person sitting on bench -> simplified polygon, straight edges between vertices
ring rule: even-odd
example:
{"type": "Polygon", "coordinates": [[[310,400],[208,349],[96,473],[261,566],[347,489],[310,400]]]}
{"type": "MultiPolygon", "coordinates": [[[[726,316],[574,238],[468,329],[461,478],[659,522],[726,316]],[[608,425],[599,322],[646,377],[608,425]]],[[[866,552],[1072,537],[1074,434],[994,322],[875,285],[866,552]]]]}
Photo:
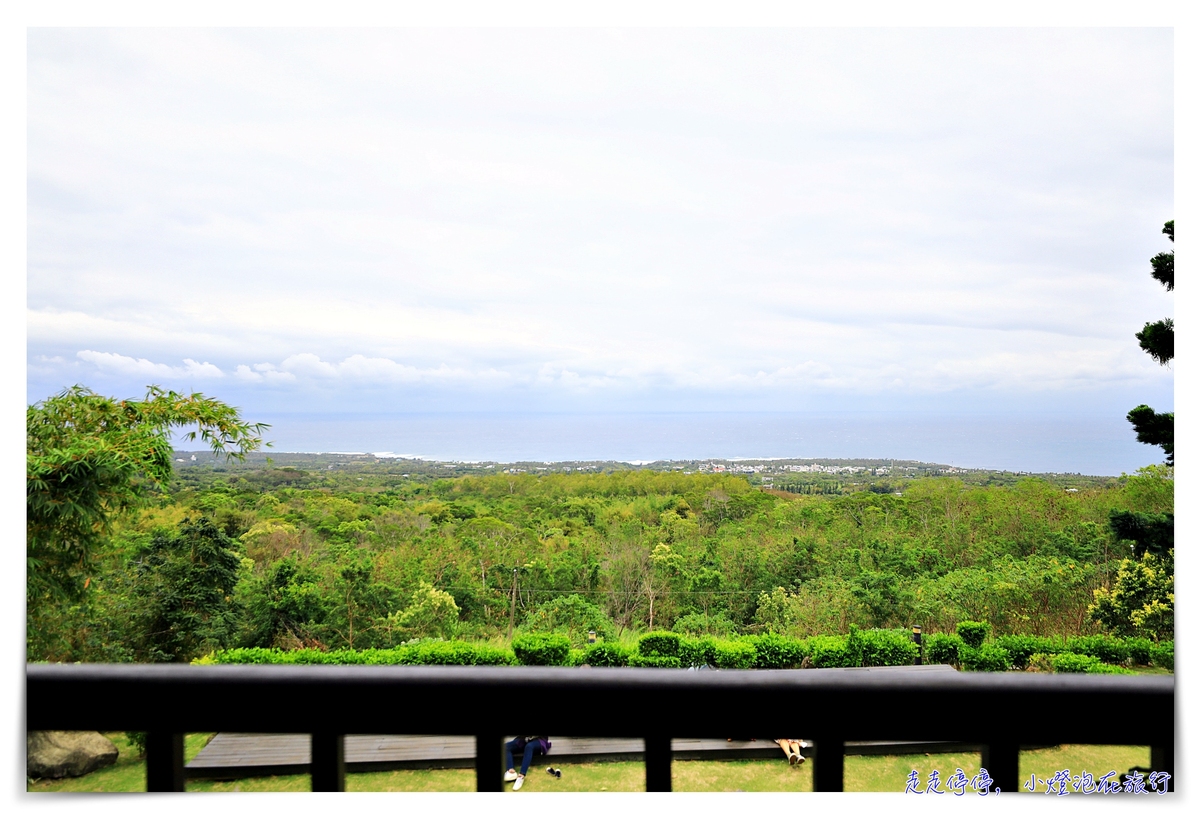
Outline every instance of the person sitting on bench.
{"type": "Polygon", "coordinates": [[[504,782],[513,782],[513,791],[520,790],[533,758],[535,754],[547,754],[552,746],[547,736],[518,736],[505,744],[505,757],[507,770],[504,775],[504,782]],[[514,753],[523,753],[522,764],[518,774],[514,767],[514,753]]]}
{"type": "Polygon", "coordinates": [[[792,766],[803,763],[805,759],[801,754],[802,744],[800,740],[790,739],[776,739],[775,741],[781,748],[784,752],[792,766]]]}

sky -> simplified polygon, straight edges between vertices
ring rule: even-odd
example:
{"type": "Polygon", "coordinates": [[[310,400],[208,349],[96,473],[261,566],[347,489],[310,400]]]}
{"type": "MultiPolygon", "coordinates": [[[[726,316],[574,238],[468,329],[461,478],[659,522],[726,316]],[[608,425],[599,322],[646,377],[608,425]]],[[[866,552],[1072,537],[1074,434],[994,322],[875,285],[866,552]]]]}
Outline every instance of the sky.
{"type": "Polygon", "coordinates": [[[1173,215],[1173,36],[1170,29],[59,29],[28,31],[27,398],[34,402],[76,382],[121,398],[141,395],[148,384],[208,394],[255,412],[815,412],[1120,415],[1138,403],[1173,409],[1173,372],[1144,355],[1133,336],[1145,322],[1173,315],[1173,297],[1149,277],[1149,257],[1172,246],[1159,231],[1173,215]]]}

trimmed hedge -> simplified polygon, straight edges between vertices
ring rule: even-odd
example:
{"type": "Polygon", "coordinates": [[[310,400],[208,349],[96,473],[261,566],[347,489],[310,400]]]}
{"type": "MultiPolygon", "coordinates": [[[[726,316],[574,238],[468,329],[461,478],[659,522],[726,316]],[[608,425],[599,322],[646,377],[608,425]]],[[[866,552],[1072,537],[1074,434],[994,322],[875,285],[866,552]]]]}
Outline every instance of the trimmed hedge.
{"type": "Polygon", "coordinates": [[[1015,667],[1026,668],[1034,655],[1050,656],[1067,653],[1090,656],[1112,665],[1128,663],[1139,665],[1155,664],[1161,667],[1173,668],[1173,643],[1166,642],[1156,643],[1144,638],[1120,638],[1107,635],[1082,636],[1065,640],[1060,638],[1025,635],[997,636],[991,643],[1008,650],[1015,667]],[[1161,661],[1154,660],[1156,655],[1160,657],[1161,661]]]}
{"type": "Polygon", "coordinates": [[[239,648],[217,651],[201,659],[195,660],[194,664],[249,664],[412,665],[516,665],[518,660],[512,651],[487,645],[455,641],[432,641],[413,644],[390,649],[343,650],[323,651],[314,649],[284,650],[269,648],[239,648]]]}
{"type": "Polygon", "coordinates": [[[755,667],[756,655],[755,645],[748,640],[729,640],[715,643],[713,654],[714,664],[720,669],[751,669],[755,667]]]}
{"type": "Polygon", "coordinates": [[[666,657],[679,657],[681,638],[678,634],[665,631],[658,631],[644,634],[638,641],[637,653],[645,657],[657,656],[666,657]]]}
{"type": "Polygon", "coordinates": [[[1119,674],[1128,674],[1132,672],[1124,668],[1103,662],[1095,656],[1064,651],[1053,654],[1034,654],[1029,660],[1029,667],[1045,672],[1064,673],[1119,674]]]}
{"type": "Polygon", "coordinates": [[[801,641],[772,633],[768,633],[751,640],[755,650],[754,668],[773,669],[799,667],[805,655],[807,646],[801,641]]]}
{"type": "Polygon", "coordinates": [[[1132,637],[1125,640],[1126,645],[1129,651],[1129,657],[1132,664],[1137,665],[1149,665],[1152,661],[1152,654],[1155,644],[1150,639],[1142,637],[1132,637]]]}
{"type": "Polygon", "coordinates": [[[1066,642],[1066,652],[1088,655],[1110,664],[1122,664],[1130,658],[1130,650],[1126,641],[1119,638],[1106,635],[1094,635],[1077,637],[1070,639],[1066,642]]]}
{"type": "Polygon", "coordinates": [[[1173,640],[1153,644],[1149,652],[1152,663],[1156,666],[1172,670],[1174,669],[1174,645],[1173,640]]]}
{"type": "MultiPolygon", "coordinates": [[[[583,649],[572,649],[566,636],[549,633],[521,634],[514,639],[512,649],[470,642],[433,640],[416,642],[390,649],[340,650],[244,648],[220,650],[193,662],[199,664],[466,665],[515,665],[621,667],[698,667],[706,665],[726,669],[768,669],[800,667],[804,661],[816,668],[912,665],[919,653],[906,630],[860,630],[853,626],[845,636],[815,636],[800,640],[772,633],[721,641],[710,636],[690,637],[659,631],[642,636],[636,649],[618,643],[600,642],[583,649]]],[[[974,649],[957,634],[929,634],[924,642],[926,662],[952,664],[969,671],[1002,671],[1014,667],[1059,672],[1121,673],[1118,663],[1149,664],[1174,670],[1173,640],[1156,643],[1143,638],[1121,639],[1105,635],[1065,639],[1027,635],[1000,636],[974,649]],[[1056,666],[1054,657],[1069,656],[1061,661],[1056,666]]]]}
{"type": "Polygon", "coordinates": [[[687,667],[716,666],[716,640],[710,636],[692,637],[681,637],[679,652],[680,666],[687,667]]]}
{"type": "Polygon", "coordinates": [[[957,623],[956,632],[970,648],[980,649],[990,630],[990,625],[984,622],[966,621],[957,623]]]}
{"type": "Polygon", "coordinates": [[[862,642],[861,665],[865,667],[899,666],[915,664],[920,654],[920,650],[907,630],[874,629],[860,632],[862,642]]]}
{"type": "Polygon", "coordinates": [[[992,643],[1009,652],[1012,662],[1015,667],[1023,669],[1028,666],[1032,656],[1039,654],[1048,656],[1067,651],[1066,642],[1062,639],[1029,635],[1009,635],[996,637],[992,643]]]}
{"type": "Polygon", "coordinates": [[[926,636],[923,643],[926,661],[931,664],[947,664],[956,666],[960,664],[962,652],[967,648],[966,644],[958,634],[935,633],[926,636]]]}
{"type": "Polygon", "coordinates": [[[987,643],[976,649],[968,645],[960,652],[962,669],[968,671],[1000,672],[1007,671],[1012,663],[1010,654],[1004,649],[994,644],[987,643]]]}
{"type": "Polygon", "coordinates": [[[810,652],[809,656],[812,666],[818,668],[843,667],[852,667],[857,665],[855,659],[847,648],[847,637],[839,636],[813,636],[808,639],[808,643],[810,652]]]}
{"type": "Polygon", "coordinates": [[[513,651],[521,665],[544,666],[558,666],[567,664],[570,652],[570,641],[565,635],[549,633],[534,633],[517,636],[513,640],[513,651]]]}
{"type": "Polygon", "coordinates": [[[1094,656],[1067,651],[1049,656],[1049,663],[1054,673],[1085,673],[1093,671],[1102,662],[1094,656]]]}
{"type": "Polygon", "coordinates": [[[628,657],[628,667],[635,667],[668,668],[680,668],[681,664],[680,659],[675,656],[662,656],[656,655],[646,656],[638,654],[633,654],[628,657]]]}
{"type": "Polygon", "coordinates": [[[599,642],[589,646],[584,652],[583,660],[585,664],[595,667],[621,667],[627,665],[630,651],[622,645],[615,643],[599,642]]]}

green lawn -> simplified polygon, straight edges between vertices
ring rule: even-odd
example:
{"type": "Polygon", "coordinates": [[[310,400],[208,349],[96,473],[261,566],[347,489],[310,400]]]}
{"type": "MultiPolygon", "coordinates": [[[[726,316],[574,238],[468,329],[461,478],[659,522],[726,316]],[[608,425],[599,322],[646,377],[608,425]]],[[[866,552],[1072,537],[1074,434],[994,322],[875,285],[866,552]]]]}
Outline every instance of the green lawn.
{"type": "MultiPolygon", "coordinates": [[[[811,763],[791,768],[780,753],[779,760],[675,761],[672,766],[673,788],[677,791],[803,792],[812,790],[811,763]]],[[[978,753],[889,756],[847,756],[845,766],[846,791],[873,792],[902,792],[911,770],[918,770],[924,783],[933,769],[939,770],[943,782],[961,767],[968,779],[980,770],[978,753]]],[[[1133,766],[1149,765],[1149,747],[1065,745],[1053,748],[1022,752],[1020,768],[1022,782],[1032,774],[1046,779],[1063,769],[1100,775],[1114,769],[1120,774],[1133,766]]],[[[554,764],[564,770],[561,780],[546,774],[544,765],[532,768],[521,792],[635,792],[644,790],[644,767],[639,761],[578,764],[554,764]]],[[[449,792],[474,790],[475,778],[472,769],[408,770],[347,774],[347,790],[362,792],[449,792]]],[[[128,792],[145,790],[145,763],[137,759],[123,734],[108,734],[121,751],[117,764],[78,779],[30,781],[27,791],[128,792]]],[[[308,792],[311,783],[306,775],[252,778],[226,782],[196,780],[188,782],[188,792],[308,792]]],[[[212,734],[188,735],[184,754],[189,761],[205,744],[212,734]]]]}

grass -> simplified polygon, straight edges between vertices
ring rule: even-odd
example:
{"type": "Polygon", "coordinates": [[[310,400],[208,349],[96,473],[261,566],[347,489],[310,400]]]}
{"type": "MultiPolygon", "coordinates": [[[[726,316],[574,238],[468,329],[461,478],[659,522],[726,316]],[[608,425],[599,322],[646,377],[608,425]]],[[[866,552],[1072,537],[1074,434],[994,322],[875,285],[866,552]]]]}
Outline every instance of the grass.
{"type": "MultiPolygon", "coordinates": [[[[779,760],[675,761],[672,766],[673,789],[682,792],[812,792],[812,764],[790,767],[780,753],[779,760]]],[[[960,767],[969,778],[979,771],[980,755],[970,753],[887,756],[847,756],[845,764],[845,790],[861,792],[902,792],[910,772],[916,770],[924,783],[933,769],[939,770],[943,782],[960,767]]],[[[1078,773],[1086,770],[1098,776],[1115,769],[1119,774],[1134,766],[1149,766],[1149,748],[1101,745],[1065,745],[1022,752],[1019,763],[1022,782],[1032,774],[1046,780],[1063,768],[1078,773]]],[[[644,790],[644,766],[639,762],[604,762],[581,764],[554,764],[564,770],[561,780],[545,773],[545,765],[532,767],[521,792],[636,792],[644,790]]],[[[368,792],[473,792],[476,778],[471,768],[444,770],[406,770],[347,774],[347,791],[368,792]]],[[[122,734],[107,734],[120,749],[118,763],[80,778],[29,782],[28,791],[129,792],[145,790],[145,762],[134,757],[134,750],[122,734]]],[[[237,781],[188,781],[188,792],[306,792],[311,788],[307,774],[242,779],[237,781]]],[[[186,737],[185,756],[189,761],[205,744],[212,734],[191,734],[186,737]]],[[[552,754],[545,763],[554,763],[552,754]]]]}
{"type": "MultiPolygon", "coordinates": [[[[136,749],[131,745],[124,733],[105,733],[107,737],[116,745],[119,753],[117,763],[79,778],[29,780],[27,792],[144,792],[146,788],[146,770],[144,760],[138,758],[136,749]]],[[[185,763],[195,757],[215,733],[189,734],[185,737],[185,763]]]]}

